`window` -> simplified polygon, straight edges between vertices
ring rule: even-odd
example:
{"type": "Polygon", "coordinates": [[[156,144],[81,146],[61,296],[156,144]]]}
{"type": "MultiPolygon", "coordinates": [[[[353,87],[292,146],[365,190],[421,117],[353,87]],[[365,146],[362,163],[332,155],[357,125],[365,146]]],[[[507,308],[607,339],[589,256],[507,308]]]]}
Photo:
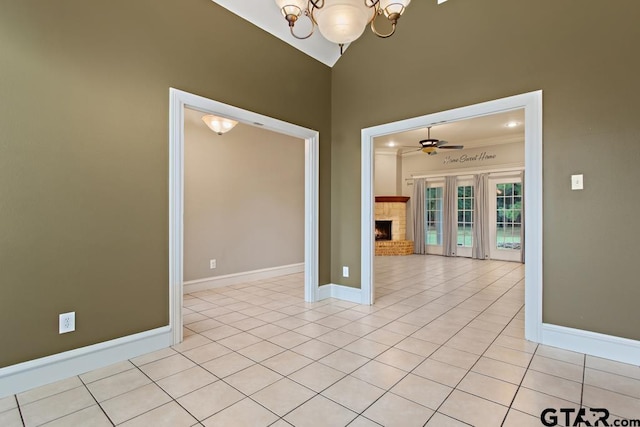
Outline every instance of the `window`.
{"type": "Polygon", "coordinates": [[[443,198],[443,187],[431,187],[426,189],[425,202],[425,212],[426,222],[425,227],[426,239],[425,241],[427,245],[442,245],[442,220],[443,198]]]}
{"type": "Polygon", "coordinates": [[[457,204],[457,247],[472,247],[473,239],[473,221],[474,199],[474,190],[472,185],[457,186],[457,204]]]}
{"type": "Polygon", "coordinates": [[[521,250],[522,192],[522,184],[518,182],[502,183],[496,185],[496,200],[497,204],[496,208],[496,247],[500,249],[513,250],[521,250]]]}

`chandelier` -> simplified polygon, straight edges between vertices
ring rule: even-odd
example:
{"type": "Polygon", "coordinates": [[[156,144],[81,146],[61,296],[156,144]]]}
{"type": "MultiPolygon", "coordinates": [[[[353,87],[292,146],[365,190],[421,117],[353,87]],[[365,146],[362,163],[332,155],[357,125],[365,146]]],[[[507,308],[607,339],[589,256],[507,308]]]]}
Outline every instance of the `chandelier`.
{"type": "Polygon", "coordinates": [[[313,35],[316,25],[324,38],[339,45],[341,55],[343,51],[343,46],[359,38],[362,34],[367,24],[369,24],[373,33],[379,37],[386,38],[394,34],[398,20],[404,12],[411,0],[275,0],[289,26],[291,34],[297,39],[305,39],[313,35]],[[311,28],[308,34],[298,35],[294,30],[295,23],[303,16],[311,20],[311,28]],[[389,22],[392,28],[386,33],[380,33],[376,27],[376,20],[383,15],[389,22]]]}

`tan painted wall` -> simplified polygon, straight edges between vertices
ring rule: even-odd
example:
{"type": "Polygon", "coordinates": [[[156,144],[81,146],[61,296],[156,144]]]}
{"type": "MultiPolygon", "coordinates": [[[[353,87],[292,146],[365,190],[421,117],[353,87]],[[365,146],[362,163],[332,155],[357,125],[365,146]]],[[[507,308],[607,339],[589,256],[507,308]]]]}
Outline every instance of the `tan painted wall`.
{"type": "Polygon", "coordinates": [[[393,37],[384,41],[368,34],[353,44],[332,71],[332,282],[358,287],[360,282],[360,132],[362,128],[536,90],[543,89],[544,314],[544,322],[640,340],[640,312],[637,307],[640,295],[635,263],[640,251],[635,225],[640,204],[632,189],[640,180],[640,147],[637,120],[640,110],[635,94],[640,93],[640,57],[634,53],[640,38],[640,2],[629,0],[610,2],[574,0],[512,0],[450,1],[438,7],[433,1],[412,2],[393,37]],[[585,174],[585,190],[571,192],[569,183],[571,173],[585,174]],[[351,277],[345,280],[340,274],[341,265],[351,265],[351,277]]]}
{"type": "Polygon", "coordinates": [[[203,113],[185,108],[184,270],[185,281],[300,263],[304,263],[304,179],[305,145],[304,140],[280,134],[250,125],[239,124],[231,131],[223,135],[217,135],[208,128],[201,119],[203,113]],[[209,259],[217,259],[217,268],[212,270],[209,266],[209,259]]]}
{"type": "Polygon", "coordinates": [[[168,317],[168,130],[169,90],[170,86],[320,131],[320,284],[329,282],[330,136],[330,69],[207,0],[149,0],[96,2],[83,0],[41,1],[1,1],[0,30],[0,333],[3,340],[0,367],[167,325],[168,317]],[[76,332],[58,335],[58,313],[76,310],[76,332]]]}

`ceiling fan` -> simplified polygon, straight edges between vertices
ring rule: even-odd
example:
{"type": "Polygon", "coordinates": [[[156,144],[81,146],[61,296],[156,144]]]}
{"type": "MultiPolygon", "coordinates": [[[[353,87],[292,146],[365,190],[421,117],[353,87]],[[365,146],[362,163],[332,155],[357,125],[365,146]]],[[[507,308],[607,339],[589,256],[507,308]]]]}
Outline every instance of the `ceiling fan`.
{"type": "Polygon", "coordinates": [[[438,149],[455,149],[459,150],[465,147],[462,145],[447,145],[448,141],[431,138],[430,133],[431,126],[427,127],[428,133],[428,138],[419,141],[420,148],[416,151],[421,151],[429,155],[438,155],[438,149]]]}

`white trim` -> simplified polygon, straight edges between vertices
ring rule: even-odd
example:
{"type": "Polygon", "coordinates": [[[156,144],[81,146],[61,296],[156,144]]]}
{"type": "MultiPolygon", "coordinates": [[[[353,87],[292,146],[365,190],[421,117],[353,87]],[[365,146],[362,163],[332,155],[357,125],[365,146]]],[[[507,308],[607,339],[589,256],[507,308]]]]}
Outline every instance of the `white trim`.
{"type": "Polygon", "coordinates": [[[547,345],[595,356],[635,365],[640,365],[640,341],[571,328],[549,324],[542,324],[542,330],[541,343],[547,345]]]}
{"type": "Polygon", "coordinates": [[[0,369],[0,398],[7,395],[16,394],[29,389],[77,375],[124,360],[129,359],[170,346],[172,337],[169,326],[159,328],[68,351],[13,365],[0,369]]]}
{"type": "Polygon", "coordinates": [[[280,276],[304,272],[304,263],[299,263],[287,265],[267,268],[218,276],[214,276],[195,280],[187,281],[183,282],[183,294],[210,289],[233,285],[241,283],[267,279],[280,276]]]}
{"type": "Polygon", "coordinates": [[[318,281],[318,243],[319,145],[319,132],[229,105],[176,89],[170,87],[169,136],[169,258],[170,325],[173,335],[172,343],[177,345],[182,339],[183,251],[183,238],[184,126],[183,109],[187,107],[212,114],[221,115],[251,125],[259,124],[266,129],[305,140],[305,300],[311,302],[315,301],[318,281]]]}
{"type": "Polygon", "coordinates": [[[355,303],[360,304],[362,300],[362,290],[358,288],[355,288],[337,284],[327,284],[319,287],[317,293],[318,297],[318,301],[323,300],[329,298],[334,298],[355,303]]]}
{"type": "Polygon", "coordinates": [[[372,304],[374,296],[373,245],[373,206],[374,138],[395,133],[422,128],[441,122],[450,122],[524,108],[525,112],[525,167],[527,174],[525,181],[525,216],[527,223],[526,233],[525,272],[525,335],[528,340],[539,342],[541,337],[542,317],[542,90],[496,100],[381,125],[363,129],[361,133],[362,148],[361,153],[361,262],[362,297],[363,304],[372,304]]]}

